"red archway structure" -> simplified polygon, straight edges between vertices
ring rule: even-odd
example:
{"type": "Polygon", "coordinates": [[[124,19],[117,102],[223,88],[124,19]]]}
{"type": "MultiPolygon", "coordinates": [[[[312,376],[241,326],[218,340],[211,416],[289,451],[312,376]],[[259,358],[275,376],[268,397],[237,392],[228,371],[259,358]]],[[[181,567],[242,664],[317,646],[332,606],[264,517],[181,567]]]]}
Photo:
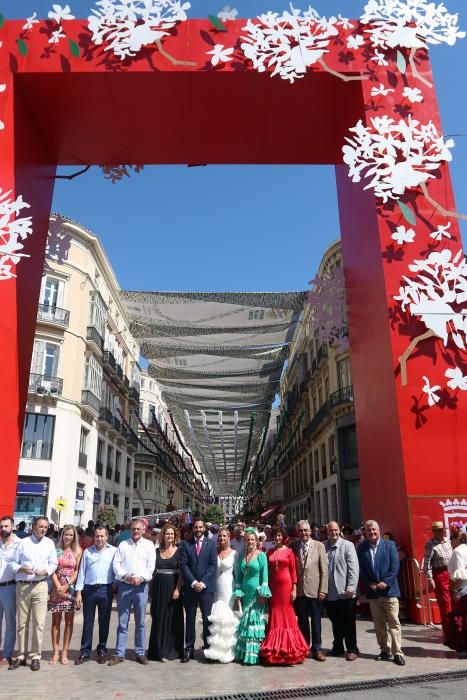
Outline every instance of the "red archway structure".
{"type": "Polygon", "coordinates": [[[463,315],[459,289],[465,276],[458,253],[462,245],[456,218],[448,213],[455,208],[447,163],[449,144],[439,145],[432,131],[419,135],[408,172],[395,142],[404,136],[384,126],[384,117],[414,127],[432,122],[438,134],[442,134],[427,53],[422,47],[415,56],[408,49],[375,51],[361,24],[339,25],[328,42],[325,64],[309,61],[305,76],[293,82],[258,72],[242,48],[246,20],[228,22],[226,33],[208,21],[192,20],[178,24],[160,44],[147,47],[124,61],[92,42],[86,21],[66,21],[66,40],[50,44],[53,22],[42,22],[25,31],[23,22],[7,21],[0,30],[0,123],[0,185],[4,202],[22,197],[31,208],[11,210],[11,219],[32,215],[32,235],[16,236],[16,255],[2,249],[0,290],[2,317],[0,328],[3,356],[1,417],[3,474],[0,501],[0,512],[13,511],[29,370],[56,164],[185,163],[333,164],[336,171],[345,267],[363,508],[365,517],[375,517],[418,557],[431,519],[443,516],[442,503],[466,495],[467,403],[463,383],[466,332],[457,322],[463,315]],[[373,176],[356,183],[349,177],[349,167],[358,170],[359,158],[390,158],[394,148],[393,175],[382,178],[393,194],[386,199],[369,183],[373,176]],[[366,125],[373,134],[379,131],[373,118],[380,118],[380,146],[360,148],[357,141],[366,125]],[[219,43],[233,50],[214,66],[211,52],[219,43]],[[414,182],[414,173],[430,171],[429,183],[414,182]],[[353,139],[344,163],[342,149],[346,137],[353,139]],[[428,316],[438,313],[435,331],[428,316]],[[348,131],[362,120],[359,132],[348,131]]]}

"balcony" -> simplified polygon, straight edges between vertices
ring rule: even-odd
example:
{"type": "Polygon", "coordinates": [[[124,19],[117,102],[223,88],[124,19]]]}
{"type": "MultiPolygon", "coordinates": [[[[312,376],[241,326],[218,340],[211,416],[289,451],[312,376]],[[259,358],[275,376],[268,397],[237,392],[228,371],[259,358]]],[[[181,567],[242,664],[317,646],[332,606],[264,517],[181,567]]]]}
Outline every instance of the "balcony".
{"type": "Polygon", "coordinates": [[[100,352],[103,352],[104,341],[97,328],[91,325],[92,326],[87,326],[86,339],[89,343],[93,343],[100,352]]]}
{"type": "Polygon", "coordinates": [[[87,455],[84,453],[80,452],[79,454],[78,461],[78,465],[81,469],[82,468],[86,469],[87,465],[87,455]]]}
{"type": "Polygon", "coordinates": [[[127,425],[122,424],[121,433],[123,438],[126,440],[128,439],[129,432],[126,426],[127,425]]]}
{"type": "Polygon", "coordinates": [[[124,374],[123,375],[123,370],[120,364],[116,363],[116,373],[118,378],[123,382],[124,374]]]}
{"type": "Polygon", "coordinates": [[[122,426],[122,424],[120,420],[115,416],[113,416],[113,427],[114,427],[116,431],[121,432],[122,426]]]}
{"type": "Polygon", "coordinates": [[[130,386],[129,391],[129,399],[132,400],[137,404],[139,404],[139,400],[140,394],[139,389],[134,386],[130,386]]]}
{"type": "Polygon", "coordinates": [[[138,447],[138,441],[137,437],[133,433],[129,433],[127,438],[127,442],[130,446],[131,445],[136,448],[138,447]]]}
{"type": "Polygon", "coordinates": [[[83,406],[87,406],[93,410],[98,415],[100,411],[100,399],[95,396],[92,391],[88,390],[83,390],[81,396],[81,403],[83,406]]]}
{"type": "Polygon", "coordinates": [[[39,304],[38,307],[37,319],[40,321],[51,324],[60,326],[66,329],[69,325],[69,321],[70,311],[54,306],[43,304],[39,304]]]}
{"type": "Polygon", "coordinates": [[[311,437],[317,430],[330,413],[330,407],[329,402],[325,402],[309,423],[307,427],[304,432],[304,436],[311,437]]]}
{"type": "Polygon", "coordinates": [[[104,367],[110,368],[114,372],[116,372],[116,361],[114,356],[111,351],[105,350],[103,354],[103,361],[104,367]]]}
{"type": "Polygon", "coordinates": [[[104,406],[100,406],[99,411],[99,420],[108,423],[109,425],[113,427],[113,417],[112,413],[108,408],[104,406]]]}
{"type": "Polygon", "coordinates": [[[353,390],[353,386],[351,385],[339,390],[331,394],[329,401],[331,408],[334,408],[340,405],[354,402],[353,390]]]}
{"type": "Polygon", "coordinates": [[[55,377],[39,374],[35,374],[31,373],[29,376],[29,380],[28,393],[34,393],[39,396],[49,396],[56,397],[62,395],[63,385],[63,379],[55,377]]]}
{"type": "Polygon", "coordinates": [[[103,475],[103,463],[100,461],[96,461],[96,475],[101,476],[103,475]]]}

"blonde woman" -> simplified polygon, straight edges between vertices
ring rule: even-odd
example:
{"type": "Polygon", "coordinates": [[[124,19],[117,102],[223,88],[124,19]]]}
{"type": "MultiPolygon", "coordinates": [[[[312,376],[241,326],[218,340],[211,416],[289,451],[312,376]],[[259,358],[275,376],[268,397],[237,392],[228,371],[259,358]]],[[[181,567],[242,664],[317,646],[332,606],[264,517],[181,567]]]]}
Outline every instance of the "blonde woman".
{"type": "Polygon", "coordinates": [[[184,626],[181,593],[182,577],[180,571],[179,552],[178,545],[180,541],[179,529],[170,524],[166,524],[162,529],[158,537],[159,545],[156,551],[156,564],[152,584],[151,612],[152,622],[147,658],[164,662],[183,657],[184,626]]]}
{"type": "Polygon", "coordinates": [[[207,659],[224,663],[234,661],[234,650],[236,643],[236,629],[239,621],[233,611],[234,598],[233,593],[238,557],[238,553],[230,547],[230,534],[227,528],[221,527],[218,532],[218,546],[216,591],[213,599],[214,603],[209,617],[210,625],[209,636],[207,642],[210,647],[204,650],[204,654],[207,659]]]}
{"type": "Polygon", "coordinates": [[[69,663],[68,650],[73,630],[75,608],[74,587],[78,574],[82,551],[79,545],[77,531],[73,525],[65,525],[61,533],[57,548],[58,567],[52,575],[52,587],[47,608],[52,614],[52,623],[51,632],[53,653],[49,663],[53,665],[58,661],[59,655],[60,632],[62,616],[64,612],[65,620],[65,626],[63,636],[63,649],[61,655],[61,663],[65,665],[69,663]]]}

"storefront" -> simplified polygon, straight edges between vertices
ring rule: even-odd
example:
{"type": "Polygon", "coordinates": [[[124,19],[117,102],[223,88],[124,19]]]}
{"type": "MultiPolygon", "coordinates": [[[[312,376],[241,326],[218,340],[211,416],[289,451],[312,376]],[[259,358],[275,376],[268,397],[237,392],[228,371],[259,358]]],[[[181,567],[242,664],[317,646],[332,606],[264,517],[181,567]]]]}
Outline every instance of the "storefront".
{"type": "Polygon", "coordinates": [[[30,527],[35,516],[46,514],[48,484],[48,480],[36,481],[27,480],[18,482],[14,513],[15,525],[22,521],[26,521],[26,530],[30,527]]]}

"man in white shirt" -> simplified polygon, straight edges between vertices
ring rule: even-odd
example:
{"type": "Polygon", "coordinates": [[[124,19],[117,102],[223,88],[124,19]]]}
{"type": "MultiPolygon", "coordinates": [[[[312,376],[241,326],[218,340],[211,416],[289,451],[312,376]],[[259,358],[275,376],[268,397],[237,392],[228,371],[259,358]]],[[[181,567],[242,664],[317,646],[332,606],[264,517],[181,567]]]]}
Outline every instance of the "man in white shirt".
{"type": "Polygon", "coordinates": [[[10,668],[14,669],[26,664],[27,650],[30,622],[32,633],[29,655],[31,662],[31,670],[35,671],[39,670],[42,648],[42,641],[47,609],[48,591],[47,578],[56,570],[58,563],[54,542],[46,536],[50,521],[44,516],[38,516],[33,520],[32,535],[22,540],[17,550],[16,561],[9,565],[15,573],[17,583],[16,596],[17,608],[18,648],[19,652],[10,668]]]}
{"type": "Polygon", "coordinates": [[[11,667],[13,662],[12,657],[16,639],[16,587],[15,574],[9,564],[16,559],[18,546],[21,542],[20,538],[16,536],[13,530],[14,523],[13,518],[8,515],[0,519],[0,632],[0,645],[3,616],[5,619],[5,634],[3,650],[3,657],[0,661],[1,666],[7,665],[11,667]]]}
{"type": "Polygon", "coordinates": [[[115,656],[108,662],[108,666],[114,666],[124,661],[127,642],[129,617],[132,607],[134,611],[135,625],[135,650],[137,663],[148,664],[145,654],[146,644],[146,631],[145,620],[148,595],[148,583],[152,578],[155,567],[155,549],[153,543],[143,537],[145,526],[142,520],[134,519],[131,525],[131,538],[120,543],[114,558],[113,567],[118,586],[117,606],[119,618],[117,633],[117,646],[115,656]]]}

